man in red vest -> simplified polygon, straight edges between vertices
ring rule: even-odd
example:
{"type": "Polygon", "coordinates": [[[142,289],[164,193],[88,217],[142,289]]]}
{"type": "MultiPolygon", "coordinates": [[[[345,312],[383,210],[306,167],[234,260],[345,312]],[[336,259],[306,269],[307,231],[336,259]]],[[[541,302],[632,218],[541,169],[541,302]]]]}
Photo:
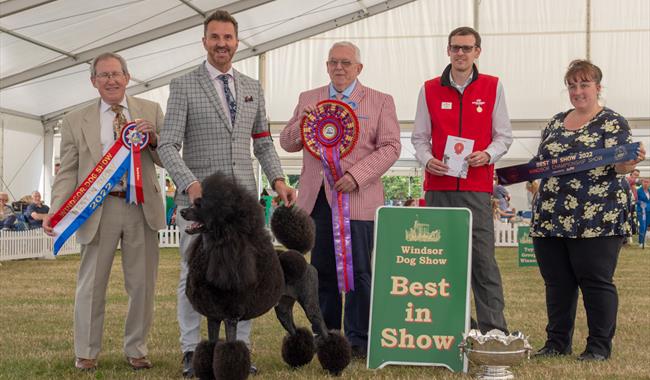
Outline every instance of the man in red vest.
{"type": "Polygon", "coordinates": [[[500,273],[494,255],[494,235],[491,199],[494,163],[506,153],[512,142],[511,126],[506,107],[503,87],[497,77],[479,73],[474,62],[481,54],[481,37],[475,30],[469,27],[461,27],[452,31],[448,38],[447,53],[451,62],[441,76],[425,82],[419,95],[412,141],[416,151],[416,158],[426,169],[424,186],[426,205],[438,207],[468,207],[472,212],[472,278],[471,283],[475,300],[478,328],[484,333],[495,328],[507,332],[507,327],[503,312],[504,302],[500,273]],[[446,143],[449,136],[459,137],[473,141],[473,151],[465,158],[469,167],[465,178],[447,175],[449,167],[443,160],[446,143]]]}

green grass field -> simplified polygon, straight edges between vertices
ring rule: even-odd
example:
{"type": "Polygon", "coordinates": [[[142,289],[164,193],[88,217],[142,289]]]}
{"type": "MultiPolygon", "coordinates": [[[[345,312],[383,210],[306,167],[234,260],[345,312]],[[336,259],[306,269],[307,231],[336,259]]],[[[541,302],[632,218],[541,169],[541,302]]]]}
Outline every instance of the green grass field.
{"type": "MultiPolygon", "coordinates": [[[[122,353],[122,338],[127,299],[123,286],[120,257],[116,256],[108,294],[104,331],[103,350],[99,358],[99,369],[93,373],[81,373],[73,368],[73,302],[79,255],[63,257],[54,261],[34,260],[3,262],[0,267],[0,379],[181,379],[181,365],[176,318],[176,288],[178,276],[178,254],[176,249],[163,249],[161,255],[156,301],[155,320],[149,341],[150,357],[155,367],[149,371],[134,372],[128,366],[122,353]]],[[[586,324],[583,307],[579,305],[573,357],[529,361],[513,369],[517,379],[650,379],[650,277],[648,273],[650,249],[642,250],[635,246],[625,246],[622,251],[616,276],[620,299],[618,324],[612,359],[603,363],[580,363],[574,359],[583,349],[586,337],[586,324]]],[[[502,273],[506,300],[506,315],[510,329],[523,331],[536,349],[544,343],[546,319],[543,284],[537,268],[517,268],[516,249],[505,248],[496,250],[502,273]]],[[[329,379],[315,360],[303,369],[291,370],[282,362],[279,349],[284,332],[272,312],[255,321],[253,331],[253,361],[261,369],[255,379],[329,379]]],[[[468,379],[468,374],[455,374],[441,368],[407,367],[390,367],[377,371],[365,369],[365,362],[354,361],[343,374],[344,379],[468,379]]],[[[303,317],[300,323],[306,325],[303,317]]]]}

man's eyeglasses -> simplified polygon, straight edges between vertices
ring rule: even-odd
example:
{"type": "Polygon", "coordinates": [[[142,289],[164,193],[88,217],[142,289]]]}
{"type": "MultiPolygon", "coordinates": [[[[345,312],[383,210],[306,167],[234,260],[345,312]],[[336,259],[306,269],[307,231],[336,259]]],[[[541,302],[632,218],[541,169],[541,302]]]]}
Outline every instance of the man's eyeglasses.
{"type": "Polygon", "coordinates": [[[112,78],[116,80],[117,80],[121,79],[125,77],[125,74],[122,72],[101,72],[103,73],[98,73],[95,75],[97,79],[104,80],[108,80],[112,78]]]}
{"type": "Polygon", "coordinates": [[[339,63],[343,68],[349,68],[354,62],[347,60],[329,60],[326,62],[328,67],[333,68],[334,68],[338,67],[339,63]]]}
{"type": "Polygon", "coordinates": [[[473,45],[450,45],[449,47],[450,51],[454,53],[458,53],[461,49],[464,53],[471,53],[474,49],[477,46],[473,45]]]}

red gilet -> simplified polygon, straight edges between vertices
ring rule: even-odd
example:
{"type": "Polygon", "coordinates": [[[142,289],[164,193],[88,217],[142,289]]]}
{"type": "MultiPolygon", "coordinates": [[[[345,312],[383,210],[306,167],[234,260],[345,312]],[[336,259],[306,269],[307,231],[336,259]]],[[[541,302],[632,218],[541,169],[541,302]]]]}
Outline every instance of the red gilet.
{"type": "MultiPolygon", "coordinates": [[[[441,76],[424,83],[426,102],[431,119],[432,153],[436,159],[442,160],[447,136],[452,135],[474,140],[473,151],[485,150],[492,141],[492,114],[495,103],[498,78],[478,73],[475,68],[473,81],[467,86],[462,94],[451,85],[449,78],[450,65],[441,76]]],[[[485,165],[480,167],[470,167],[466,179],[447,176],[438,176],[425,172],[424,191],[468,191],[493,193],[493,173],[494,165],[485,165]]]]}

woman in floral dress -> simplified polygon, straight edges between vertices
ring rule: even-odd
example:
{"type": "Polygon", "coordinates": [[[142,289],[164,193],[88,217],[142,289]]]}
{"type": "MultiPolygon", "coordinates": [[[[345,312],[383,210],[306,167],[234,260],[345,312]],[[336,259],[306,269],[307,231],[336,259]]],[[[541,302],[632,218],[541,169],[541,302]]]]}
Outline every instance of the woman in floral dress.
{"type": "MultiPolygon", "coordinates": [[[[621,186],[620,176],[633,170],[636,164],[645,158],[645,151],[642,146],[636,160],[555,177],[546,178],[541,183],[538,196],[533,207],[531,230],[536,256],[545,285],[548,318],[546,343],[535,355],[540,356],[569,355],[572,351],[572,341],[579,288],[582,292],[589,331],[586,348],[577,360],[605,360],[610,357],[618,307],[618,294],[613,279],[619,253],[625,238],[630,234],[632,219],[629,195],[621,186]]],[[[612,110],[599,104],[602,74],[600,68],[585,60],[577,60],[570,63],[564,79],[573,109],[555,115],[543,132],[536,160],[545,160],[580,152],[623,145],[632,142],[630,129],[625,118],[612,110]]]]}

